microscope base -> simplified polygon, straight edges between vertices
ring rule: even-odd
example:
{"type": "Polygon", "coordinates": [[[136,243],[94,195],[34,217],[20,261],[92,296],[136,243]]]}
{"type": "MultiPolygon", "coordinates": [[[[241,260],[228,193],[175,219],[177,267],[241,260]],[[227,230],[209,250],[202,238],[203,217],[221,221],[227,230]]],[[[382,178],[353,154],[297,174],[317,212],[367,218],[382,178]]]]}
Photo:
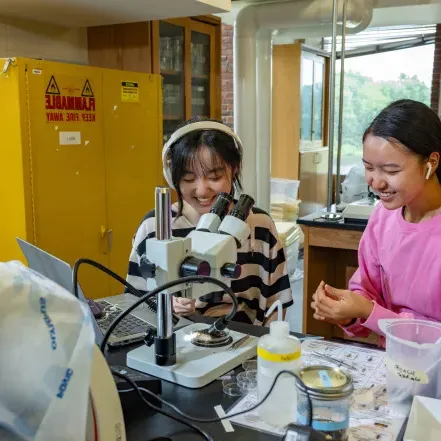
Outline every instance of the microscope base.
{"type": "MultiPolygon", "coordinates": [[[[134,369],[189,388],[199,388],[208,384],[236,367],[246,360],[256,355],[257,337],[250,336],[239,348],[229,351],[230,345],[217,348],[201,347],[193,345],[190,341],[192,333],[207,328],[207,324],[195,323],[176,332],[176,345],[177,359],[176,364],[169,366],[158,366],[155,361],[155,350],[154,346],[149,347],[143,346],[131,351],[127,355],[127,366],[134,369]]],[[[234,343],[244,336],[244,334],[229,330],[234,343]]]]}

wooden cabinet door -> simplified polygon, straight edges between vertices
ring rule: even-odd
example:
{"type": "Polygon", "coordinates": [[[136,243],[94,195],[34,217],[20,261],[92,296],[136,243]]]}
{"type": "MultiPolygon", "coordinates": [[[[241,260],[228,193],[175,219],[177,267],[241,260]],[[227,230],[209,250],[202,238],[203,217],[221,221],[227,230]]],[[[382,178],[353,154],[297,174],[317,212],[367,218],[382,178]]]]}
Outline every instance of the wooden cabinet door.
{"type": "Polygon", "coordinates": [[[214,17],[204,17],[198,18],[184,18],[165,20],[152,23],[153,41],[153,72],[161,74],[163,81],[163,142],[167,141],[173,132],[185,121],[195,116],[199,116],[220,119],[220,21],[214,17]]]}
{"type": "Polygon", "coordinates": [[[188,72],[186,58],[186,49],[189,37],[188,30],[188,19],[175,19],[164,21],[156,22],[153,28],[158,37],[155,39],[154,64],[155,72],[160,73],[162,77],[162,83],[163,143],[167,142],[173,132],[190,117],[187,101],[188,101],[187,80],[188,72]]]}
{"type": "Polygon", "coordinates": [[[187,62],[189,78],[186,86],[190,88],[187,94],[190,98],[190,112],[192,117],[197,116],[212,118],[216,118],[215,89],[215,68],[214,70],[216,52],[215,51],[215,34],[214,27],[208,24],[193,20],[190,21],[189,34],[190,46],[186,48],[189,55],[189,62],[187,62]]]}

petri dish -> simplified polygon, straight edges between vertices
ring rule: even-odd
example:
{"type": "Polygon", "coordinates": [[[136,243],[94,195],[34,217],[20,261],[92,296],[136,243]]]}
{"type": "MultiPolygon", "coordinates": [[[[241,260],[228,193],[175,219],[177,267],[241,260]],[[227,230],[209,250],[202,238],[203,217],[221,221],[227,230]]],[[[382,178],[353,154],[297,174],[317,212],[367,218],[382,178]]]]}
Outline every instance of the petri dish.
{"type": "Polygon", "coordinates": [[[242,396],[244,393],[242,389],[240,388],[238,382],[233,378],[231,379],[226,379],[222,381],[222,385],[223,391],[226,395],[231,396],[242,396]]]}
{"type": "Polygon", "coordinates": [[[254,360],[248,360],[242,363],[242,367],[244,370],[245,371],[257,371],[257,360],[253,359],[254,360]]]}

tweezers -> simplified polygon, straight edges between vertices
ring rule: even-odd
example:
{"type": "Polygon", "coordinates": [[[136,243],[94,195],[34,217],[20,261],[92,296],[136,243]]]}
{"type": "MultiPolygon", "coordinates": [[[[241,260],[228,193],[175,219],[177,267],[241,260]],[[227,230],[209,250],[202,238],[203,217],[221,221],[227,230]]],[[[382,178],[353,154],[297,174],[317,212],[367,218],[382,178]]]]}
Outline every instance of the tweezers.
{"type": "Polygon", "coordinates": [[[230,351],[236,349],[242,345],[250,336],[251,335],[247,334],[232,344],[227,350],[228,351],[230,351]]]}
{"type": "Polygon", "coordinates": [[[353,366],[349,364],[334,358],[327,355],[318,353],[319,352],[314,352],[314,356],[315,355],[319,357],[322,357],[328,360],[329,361],[337,363],[351,369],[355,370],[357,369],[353,366]]]}

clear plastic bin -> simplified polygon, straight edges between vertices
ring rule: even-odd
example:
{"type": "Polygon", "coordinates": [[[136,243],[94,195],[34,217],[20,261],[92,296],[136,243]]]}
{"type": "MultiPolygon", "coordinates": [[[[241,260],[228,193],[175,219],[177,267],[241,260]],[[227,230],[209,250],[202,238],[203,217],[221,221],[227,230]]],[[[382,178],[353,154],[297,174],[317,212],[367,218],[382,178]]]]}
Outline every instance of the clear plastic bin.
{"type": "Polygon", "coordinates": [[[299,214],[299,206],[300,202],[297,198],[299,185],[299,181],[272,178],[271,181],[271,216],[273,220],[282,221],[292,221],[297,219],[299,214]]]}
{"type": "Polygon", "coordinates": [[[290,279],[295,275],[298,263],[299,249],[299,239],[295,241],[287,247],[285,248],[287,271],[290,279]]]}
{"type": "Polygon", "coordinates": [[[294,222],[275,222],[276,229],[280,240],[285,252],[285,256],[287,264],[287,271],[290,278],[293,276],[296,270],[297,266],[299,252],[299,248],[301,232],[299,225],[294,222]]]}
{"type": "Polygon", "coordinates": [[[387,353],[386,364],[388,369],[387,384],[389,405],[397,416],[404,417],[409,414],[414,396],[418,395],[431,398],[441,398],[441,323],[421,320],[405,319],[379,320],[379,326],[386,337],[386,347],[387,353]]]}
{"type": "Polygon", "coordinates": [[[294,180],[290,180],[275,178],[271,178],[271,202],[279,203],[282,202],[292,202],[297,200],[298,192],[300,181],[294,180]]]}

